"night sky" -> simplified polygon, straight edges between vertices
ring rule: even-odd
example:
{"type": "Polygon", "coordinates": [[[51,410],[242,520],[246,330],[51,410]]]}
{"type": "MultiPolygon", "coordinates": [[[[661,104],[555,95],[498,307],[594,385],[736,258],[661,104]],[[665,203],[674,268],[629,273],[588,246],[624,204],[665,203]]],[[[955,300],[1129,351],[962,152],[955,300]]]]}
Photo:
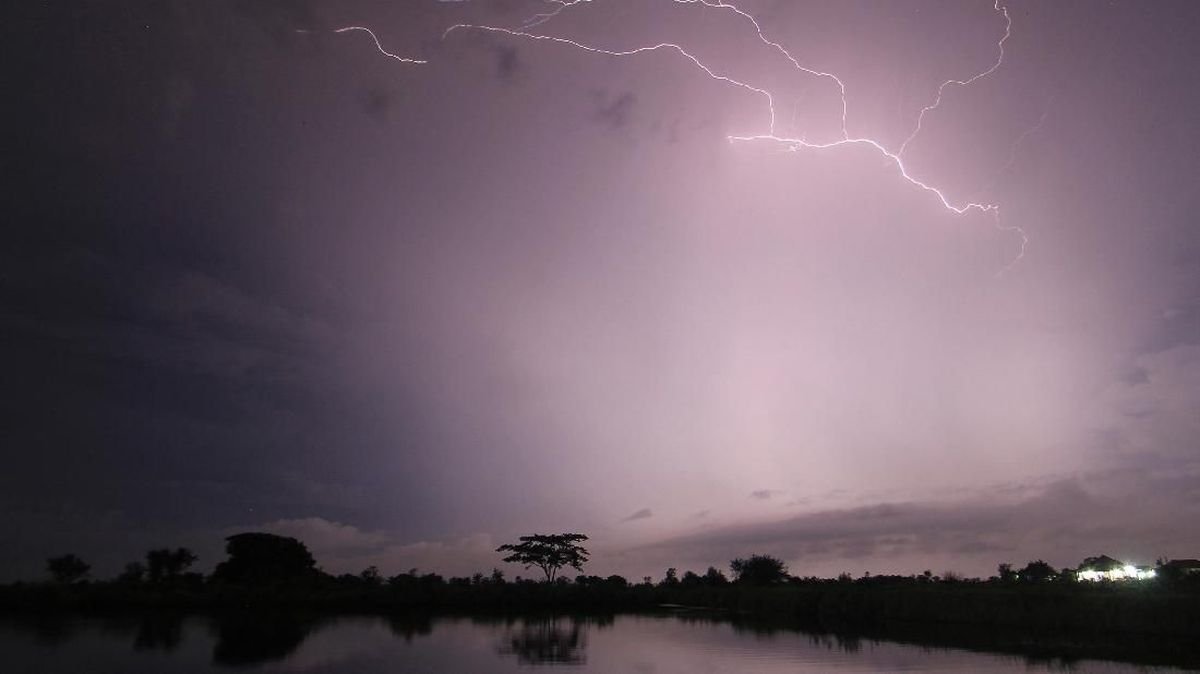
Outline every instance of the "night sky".
{"type": "Polygon", "coordinates": [[[952,0],[929,2],[746,0],[739,9],[697,2],[597,0],[565,6],[535,1],[211,2],[47,2],[4,8],[4,123],[0,304],[3,404],[0,420],[0,580],[41,577],[46,556],[76,551],[107,577],[151,547],[189,545],[207,569],[221,559],[222,536],[257,529],[300,537],[327,571],[486,571],[500,562],[493,548],[524,532],[579,531],[592,535],[589,573],[661,576],[666,566],[702,570],[754,552],[780,556],[796,574],[994,572],[996,564],[1042,558],[1059,567],[1102,553],[1135,563],[1200,555],[1200,44],[1200,2],[952,0]],[[966,81],[996,64],[1007,11],[1012,26],[998,67],[966,86],[949,84],[902,155],[909,181],[885,152],[896,153],[947,80],[966,81]],[[583,48],[624,52],[665,43],[678,45],[620,57],[583,48]],[[555,36],[569,43],[456,24],[555,36]]]}

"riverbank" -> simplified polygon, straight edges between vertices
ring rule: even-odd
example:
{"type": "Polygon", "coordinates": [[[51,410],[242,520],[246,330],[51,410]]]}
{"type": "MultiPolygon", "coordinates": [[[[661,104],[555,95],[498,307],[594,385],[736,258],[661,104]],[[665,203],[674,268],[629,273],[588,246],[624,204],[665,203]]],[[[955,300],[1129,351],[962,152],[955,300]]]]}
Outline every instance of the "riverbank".
{"type": "Polygon", "coordinates": [[[828,583],[777,588],[743,588],[731,593],[712,592],[682,598],[680,602],[760,615],[795,618],[827,625],[871,626],[898,622],[995,628],[1020,628],[1048,634],[1060,632],[1200,636],[1200,594],[1160,588],[1113,584],[1099,585],[1054,585],[1010,586],[990,583],[918,584],[873,587],[850,584],[828,583]]]}
{"type": "Polygon", "coordinates": [[[10,613],[137,611],[211,611],[228,609],[299,610],[340,613],[450,612],[471,613],[554,611],[559,612],[644,612],[672,605],[816,625],[867,628],[896,623],[1023,629],[1045,634],[1131,634],[1188,637],[1200,637],[1200,593],[1151,585],[1097,584],[904,583],[871,585],[825,581],[758,587],[733,584],[711,587],[624,585],[603,581],[576,583],[493,582],[482,580],[446,583],[414,576],[411,583],[377,584],[316,580],[304,584],[239,586],[184,579],[170,583],[17,584],[0,587],[0,609],[10,613]]]}

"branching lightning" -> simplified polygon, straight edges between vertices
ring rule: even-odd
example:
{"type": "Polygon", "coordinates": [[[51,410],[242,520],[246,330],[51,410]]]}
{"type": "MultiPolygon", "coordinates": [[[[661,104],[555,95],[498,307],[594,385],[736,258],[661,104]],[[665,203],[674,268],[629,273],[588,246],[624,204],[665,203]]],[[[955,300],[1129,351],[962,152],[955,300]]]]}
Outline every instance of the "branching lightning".
{"type": "MultiPolygon", "coordinates": [[[[1003,34],[996,43],[997,57],[987,68],[967,77],[946,80],[938,86],[932,101],[919,110],[913,130],[894,151],[882,141],[871,137],[849,134],[849,113],[845,82],[837,75],[805,66],[780,43],[769,38],[756,18],[736,5],[720,0],[670,0],[678,5],[697,5],[709,10],[722,11],[736,15],[753,29],[759,41],[785,58],[803,76],[825,79],[837,88],[841,105],[840,136],[818,142],[779,134],[776,123],[777,117],[775,96],[767,89],[733,77],[704,62],[681,44],[664,42],[628,49],[611,49],[587,44],[573,39],[530,31],[549,22],[566,11],[584,4],[590,5],[594,0],[547,0],[554,8],[527,18],[518,28],[463,23],[452,25],[443,32],[443,39],[457,31],[480,31],[533,41],[553,43],[595,54],[613,57],[630,57],[661,51],[672,52],[682,57],[710,78],[753,94],[765,102],[766,128],[763,132],[728,136],[730,142],[768,142],[778,144],[791,151],[828,149],[846,146],[867,147],[878,153],[894,166],[899,176],[912,185],[933,195],[944,208],[957,215],[975,212],[991,215],[997,229],[1014,234],[1020,238],[1020,252],[999,273],[1003,273],[1019,262],[1025,254],[1028,237],[1021,227],[1001,224],[998,204],[981,201],[954,201],[938,186],[914,174],[904,161],[904,153],[922,132],[927,115],[940,107],[949,88],[968,86],[996,72],[1004,64],[1005,46],[1012,33],[1012,20],[1002,0],[993,0],[993,11],[1003,17],[1005,24],[1003,34]]],[[[364,27],[348,26],[334,32],[361,30],[370,34],[380,52],[389,57],[405,63],[426,63],[418,60],[403,58],[386,51],[372,31],[364,27]]],[[[1037,126],[1021,135],[1014,143],[1009,161],[1001,171],[1007,170],[1014,160],[1017,145],[1042,125],[1040,120],[1037,126]]]]}
{"type": "Polygon", "coordinates": [[[922,108],[918,116],[915,128],[908,138],[902,143],[897,154],[902,157],[908,146],[921,132],[925,115],[939,107],[946,88],[951,85],[966,86],[995,72],[1002,65],[1004,56],[1004,44],[1010,38],[1012,23],[1011,18],[1006,7],[1000,4],[1000,0],[995,0],[993,7],[995,11],[1002,13],[1006,23],[1004,34],[997,43],[998,53],[996,61],[987,69],[976,74],[964,80],[954,79],[947,80],[938,87],[934,102],[922,108]]]}
{"type": "Polygon", "coordinates": [[[994,186],[996,182],[1014,166],[1018,157],[1018,151],[1027,139],[1041,130],[1045,123],[1048,115],[1048,110],[1044,109],[1036,124],[1022,132],[1011,145],[1008,159],[1005,163],[996,173],[996,178],[991,181],[983,190],[989,189],[994,186]]]}
{"type": "MultiPolygon", "coordinates": [[[[718,0],[671,0],[678,4],[697,4],[712,8],[726,10],[734,13],[746,20],[753,26],[758,38],[761,42],[777,51],[787,59],[797,70],[809,75],[832,80],[838,88],[841,102],[841,131],[843,140],[848,137],[847,126],[847,118],[848,112],[845,85],[841,79],[831,73],[814,70],[804,66],[789,52],[780,44],[767,38],[757,20],[750,14],[731,4],[718,0]]],[[[775,133],[774,121],[776,117],[772,109],[772,125],[770,131],[771,135],[775,133]]]]}
{"type": "Polygon", "coordinates": [[[528,30],[548,21],[570,7],[585,2],[590,2],[593,0],[547,0],[548,3],[556,5],[554,9],[548,12],[534,14],[522,24],[522,30],[528,30]]]}
{"type": "Polygon", "coordinates": [[[529,33],[525,31],[491,26],[471,24],[457,24],[448,28],[443,34],[443,38],[455,30],[474,30],[505,34],[537,41],[547,41],[571,46],[587,52],[611,56],[631,56],[661,50],[675,51],[690,61],[713,79],[742,88],[760,95],[767,101],[770,118],[770,127],[774,129],[775,119],[775,111],[773,98],[769,91],[740,81],[713,71],[696,57],[675,43],[662,43],[625,50],[612,50],[590,46],[566,38],[529,33]]]}

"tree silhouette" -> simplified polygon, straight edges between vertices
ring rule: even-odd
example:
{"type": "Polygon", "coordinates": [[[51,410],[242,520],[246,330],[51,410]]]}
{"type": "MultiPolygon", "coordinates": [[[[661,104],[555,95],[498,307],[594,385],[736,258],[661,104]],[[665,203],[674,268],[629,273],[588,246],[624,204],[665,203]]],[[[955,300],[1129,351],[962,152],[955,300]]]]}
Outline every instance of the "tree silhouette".
{"type": "Polygon", "coordinates": [[[497,548],[496,552],[508,552],[513,553],[502,559],[504,562],[525,564],[525,568],[538,567],[544,572],[546,582],[553,582],[559,569],[568,565],[581,573],[590,553],[578,543],[589,539],[586,535],[575,533],[563,533],[561,534],[537,534],[519,537],[520,542],[515,544],[505,544],[497,548]]]}
{"type": "Polygon", "coordinates": [[[1020,579],[1027,582],[1045,582],[1052,579],[1057,575],[1057,571],[1050,565],[1041,559],[1029,562],[1018,574],[1020,579]]]}
{"type": "Polygon", "coordinates": [[[234,535],[227,538],[226,552],[231,556],[227,561],[221,562],[214,571],[213,578],[220,581],[236,583],[286,582],[310,577],[315,574],[315,560],[305,545],[296,539],[267,533],[252,532],[234,535]]]}
{"type": "Polygon", "coordinates": [[[136,561],[127,563],[123,571],[116,578],[117,582],[126,583],[139,583],[145,578],[147,571],[146,566],[141,563],[136,561]]]}
{"type": "Polygon", "coordinates": [[[359,578],[368,585],[377,586],[382,584],[383,580],[377,565],[370,565],[359,574],[359,578]]]}
{"type": "Polygon", "coordinates": [[[150,581],[158,582],[177,577],[193,564],[199,558],[188,548],[181,547],[174,550],[165,548],[148,551],[146,555],[146,565],[150,581]]]}
{"type": "Polygon", "coordinates": [[[76,555],[70,553],[57,557],[47,559],[47,570],[56,582],[65,583],[73,583],[86,577],[91,567],[76,555]]]}
{"type": "Polygon", "coordinates": [[[710,586],[718,586],[727,584],[728,581],[725,575],[719,570],[714,567],[710,566],[707,570],[703,577],[704,583],[710,586]]]}
{"type": "Polygon", "coordinates": [[[998,567],[998,573],[1000,582],[1009,583],[1015,581],[1018,575],[1013,569],[1011,563],[1001,563],[998,567]]]}
{"type": "Polygon", "coordinates": [[[730,566],[737,582],[753,585],[773,585],[785,581],[788,577],[788,569],[782,561],[769,555],[759,555],[755,554],[747,559],[738,558],[731,561],[730,566]]]}
{"type": "Polygon", "coordinates": [[[1125,564],[1113,558],[1106,555],[1100,555],[1085,558],[1078,567],[1079,571],[1090,570],[1102,572],[1107,572],[1122,569],[1125,564]]]}

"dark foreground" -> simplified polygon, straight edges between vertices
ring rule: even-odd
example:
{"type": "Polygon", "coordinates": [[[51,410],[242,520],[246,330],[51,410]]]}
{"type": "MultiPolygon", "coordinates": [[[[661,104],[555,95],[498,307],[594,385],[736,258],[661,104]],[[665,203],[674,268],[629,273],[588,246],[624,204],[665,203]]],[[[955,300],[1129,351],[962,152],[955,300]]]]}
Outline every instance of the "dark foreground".
{"type": "MultiPolygon", "coordinates": [[[[738,634],[824,640],[845,649],[863,641],[1008,654],[1035,662],[1095,660],[1200,669],[1200,593],[1161,586],[1067,584],[1009,585],[994,583],[879,583],[801,582],[768,588],[731,584],[714,587],[615,584],[602,581],[553,584],[524,582],[438,582],[413,576],[412,582],[388,583],[316,581],[309,585],[237,586],[183,579],[171,583],[24,584],[0,587],[0,613],[10,634],[31,634],[38,643],[67,643],[87,625],[150,650],[179,644],[185,624],[203,623],[213,639],[213,662],[258,661],[287,656],[308,638],[354,616],[385,624],[390,632],[410,639],[429,634],[437,621],[459,616],[469,624],[534,630],[566,623],[602,628],[617,615],[671,615],[676,623],[722,625],[738,634]],[[585,619],[545,618],[556,615],[591,616],[585,619]]],[[[545,648],[556,650],[572,640],[555,627],[545,648]]]]}
{"type": "Polygon", "coordinates": [[[1192,668],[1200,666],[1196,645],[1187,640],[1140,636],[1117,638],[1042,636],[1029,632],[903,625],[859,632],[690,611],[608,615],[436,615],[407,613],[387,615],[329,615],[296,610],[287,612],[158,613],[93,615],[50,613],[0,618],[0,652],[4,652],[5,671],[54,674],[70,672],[214,672],[231,668],[253,671],[394,673],[398,672],[527,671],[528,666],[569,667],[576,671],[734,672],[951,671],[994,672],[1071,669],[1080,671],[1135,672],[1149,667],[1192,668]]]}
{"type": "Polygon", "coordinates": [[[481,577],[446,582],[432,575],[388,583],[316,578],[309,583],[234,585],[208,582],[198,577],[171,582],[126,584],[115,582],[65,585],[45,583],[0,586],[0,611],[21,613],[63,611],[141,611],[304,610],[320,613],[413,613],[580,612],[599,613],[641,612],[667,605],[693,607],[767,619],[868,629],[898,623],[1026,630],[1042,634],[1108,634],[1200,637],[1200,592],[1197,588],[1113,583],[1101,584],[1081,583],[1011,584],[978,582],[922,583],[906,579],[866,583],[813,580],[766,587],[735,584],[696,587],[617,583],[599,579],[549,584],[529,581],[493,582],[481,577]]]}

